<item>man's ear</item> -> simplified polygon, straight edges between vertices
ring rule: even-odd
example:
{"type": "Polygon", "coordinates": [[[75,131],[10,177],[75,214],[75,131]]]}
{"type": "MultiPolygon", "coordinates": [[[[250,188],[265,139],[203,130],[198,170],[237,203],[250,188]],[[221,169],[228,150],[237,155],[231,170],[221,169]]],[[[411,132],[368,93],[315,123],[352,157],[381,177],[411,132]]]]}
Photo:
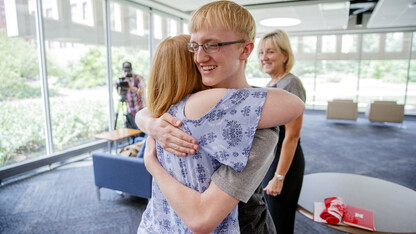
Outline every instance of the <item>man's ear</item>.
{"type": "Polygon", "coordinates": [[[245,60],[248,59],[248,58],[254,49],[254,43],[251,41],[247,41],[249,42],[245,42],[243,48],[241,55],[240,53],[240,58],[241,60],[245,60]]]}

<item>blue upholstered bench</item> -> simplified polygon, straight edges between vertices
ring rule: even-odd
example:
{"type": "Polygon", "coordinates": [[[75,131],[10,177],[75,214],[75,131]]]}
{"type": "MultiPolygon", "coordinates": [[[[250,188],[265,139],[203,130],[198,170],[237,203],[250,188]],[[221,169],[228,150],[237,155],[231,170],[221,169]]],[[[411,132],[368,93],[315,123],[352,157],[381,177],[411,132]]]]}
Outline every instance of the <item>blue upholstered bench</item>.
{"type": "Polygon", "coordinates": [[[100,188],[106,188],[116,190],[132,195],[144,198],[151,198],[151,189],[152,177],[146,169],[144,163],[143,157],[144,147],[142,147],[137,157],[125,157],[118,155],[114,155],[106,153],[95,153],[92,155],[94,172],[95,184],[97,188],[97,197],[100,201],[100,188]]]}

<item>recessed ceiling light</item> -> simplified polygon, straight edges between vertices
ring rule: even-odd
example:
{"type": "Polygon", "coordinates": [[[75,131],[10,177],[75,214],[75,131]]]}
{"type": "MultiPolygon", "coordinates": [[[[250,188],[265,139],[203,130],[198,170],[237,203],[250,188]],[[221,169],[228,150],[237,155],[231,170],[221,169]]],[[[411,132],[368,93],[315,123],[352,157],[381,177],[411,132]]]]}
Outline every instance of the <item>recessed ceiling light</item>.
{"type": "Polygon", "coordinates": [[[260,24],[264,26],[275,27],[281,27],[294,26],[299,24],[302,22],[298,19],[294,18],[268,18],[270,19],[265,19],[260,21],[260,24]]]}

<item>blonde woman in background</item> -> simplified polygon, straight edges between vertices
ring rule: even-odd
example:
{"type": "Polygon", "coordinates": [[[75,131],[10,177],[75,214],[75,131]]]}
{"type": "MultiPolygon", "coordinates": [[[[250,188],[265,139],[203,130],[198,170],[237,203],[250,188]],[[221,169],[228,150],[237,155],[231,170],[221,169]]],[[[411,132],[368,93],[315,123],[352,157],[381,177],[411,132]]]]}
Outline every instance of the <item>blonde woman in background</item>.
{"type": "MultiPolygon", "coordinates": [[[[263,185],[266,201],[278,233],[293,233],[297,204],[302,185],[305,165],[304,157],[300,142],[300,136],[303,117],[303,113],[295,120],[287,124],[279,126],[279,140],[277,146],[276,154],[271,166],[266,175],[263,181],[263,185]]],[[[287,34],[281,30],[277,30],[263,36],[260,42],[259,47],[260,70],[268,74],[272,78],[267,87],[273,88],[281,88],[297,96],[305,103],[306,97],[305,90],[300,79],[290,72],[294,64],[294,58],[287,34]]]]}

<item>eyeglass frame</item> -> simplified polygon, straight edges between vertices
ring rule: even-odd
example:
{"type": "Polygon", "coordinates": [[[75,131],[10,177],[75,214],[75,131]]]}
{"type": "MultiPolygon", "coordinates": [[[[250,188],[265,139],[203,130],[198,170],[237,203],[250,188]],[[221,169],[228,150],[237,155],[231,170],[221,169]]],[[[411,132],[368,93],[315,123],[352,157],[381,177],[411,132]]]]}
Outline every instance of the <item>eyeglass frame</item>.
{"type": "Polygon", "coordinates": [[[190,42],[186,44],[187,47],[189,52],[194,53],[198,52],[200,46],[202,46],[205,52],[208,53],[215,53],[220,51],[220,47],[225,45],[229,45],[239,43],[244,43],[248,41],[243,40],[239,40],[237,41],[223,42],[219,43],[215,42],[208,42],[201,44],[199,44],[195,42],[190,42]],[[210,44],[216,44],[217,48],[218,48],[217,51],[208,52],[206,47],[210,44]],[[190,46],[192,45],[196,45],[198,46],[196,50],[195,51],[195,47],[190,46]]]}

